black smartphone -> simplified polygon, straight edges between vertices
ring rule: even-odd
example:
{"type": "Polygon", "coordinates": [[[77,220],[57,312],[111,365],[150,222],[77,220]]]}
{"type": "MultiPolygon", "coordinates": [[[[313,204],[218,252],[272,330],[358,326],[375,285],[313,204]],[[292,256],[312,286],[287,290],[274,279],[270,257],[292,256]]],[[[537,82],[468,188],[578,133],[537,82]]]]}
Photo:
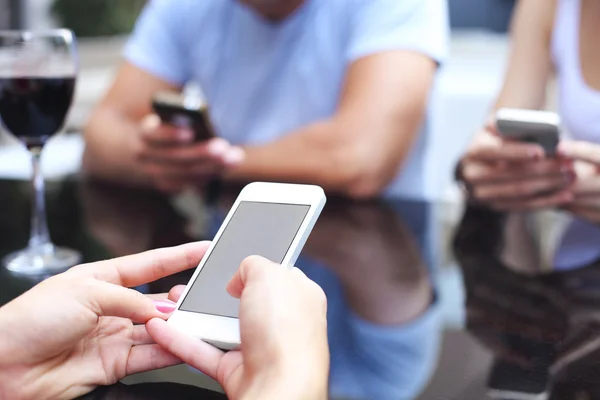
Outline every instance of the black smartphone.
{"type": "Polygon", "coordinates": [[[154,95],[152,102],[152,106],[153,110],[165,124],[183,128],[190,128],[194,133],[195,137],[195,141],[204,141],[215,137],[214,131],[211,123],[208,110],[199,99],[186,96],[182,94],[171,92],[159,92],[154,95]]]}
{"type": "Polygon", "coordinates": [[[540,145],[544,150],[547,156],[551,157],[555,155],[560,138],[560,119],[557,113],[542,111],[504,108],[499,110],[496,115],[496,125],[498,130],[501,135],[507,138],[540,145]]]}
{"type": "Polygon", "coordinates": [[[529,369],[500,360],[496,360],[492,368],[488,383],[488,394],[491,398],[499,400],[546,400],[549,398],[550,380],[550,374],[548,370],[543,368],[529,369]]]}
{"type": "Polygon", "coordinates": [[[488,395],[494,399],[503,400],[548,400],[553,379],[549,370],[555,359],[556,352],[554,343],[541,341],[509,333],[499,336],[506,347],[526,357],[528,361],[526,365],[522,365],[498,358],[494,362],[488,379],[488,395]]]}

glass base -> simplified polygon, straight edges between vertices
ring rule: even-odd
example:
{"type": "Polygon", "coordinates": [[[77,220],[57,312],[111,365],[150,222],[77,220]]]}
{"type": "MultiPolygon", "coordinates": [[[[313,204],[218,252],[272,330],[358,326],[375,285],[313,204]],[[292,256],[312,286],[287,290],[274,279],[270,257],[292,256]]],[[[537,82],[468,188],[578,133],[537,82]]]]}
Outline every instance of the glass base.
{"type": "Polygon", "coordinates": [[[72,267],[81,263],[82,257],[80,253],[71,249],[53,246],[45,246],[41,248],[29,248],[9,254],[1,261],[7,270],[17,274],[30,275],[54,275],[65,271],[72,267]]]}

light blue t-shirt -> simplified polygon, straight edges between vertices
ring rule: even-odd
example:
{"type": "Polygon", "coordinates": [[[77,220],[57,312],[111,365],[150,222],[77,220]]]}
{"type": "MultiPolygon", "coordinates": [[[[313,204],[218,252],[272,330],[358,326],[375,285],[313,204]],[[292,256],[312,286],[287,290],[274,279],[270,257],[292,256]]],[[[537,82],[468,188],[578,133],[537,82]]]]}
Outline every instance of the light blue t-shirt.
{"type": "Polygon", "coordinates": [[[331,357],[329,383],[330,399],[355,399],[404,400],[415,399],[425,388],[434,373],[439,355],[442,324],[440,303],[437,299],[424,313],[414,320],[403,325],[384,326],[362,319],[350,309],[340,279],[327,267],[307,258],[301,257],[296,264],[309,278],[321,286],[326,294],[328,303],[327,319],[329,344],[331,357]]]}
{"type": "Polygon", "coordinates": [[[235,144],[258,144],[271,141],[305,125],[331,117],[336,110],[346,70],[353,61],[375,53],[393,50],[410,50],[424,54],[439,62],[446,55],[448,38],[447,0],[306,0],[304,5],[284,21],[277,23],[268,22],[252,10],[233,0],[152,0],[143,13],[125,50],[125,57],[132,64],[168,82],[179,85],[194,83],[199,85],[211,110],[211,117],[218,135],[235,144]]]}

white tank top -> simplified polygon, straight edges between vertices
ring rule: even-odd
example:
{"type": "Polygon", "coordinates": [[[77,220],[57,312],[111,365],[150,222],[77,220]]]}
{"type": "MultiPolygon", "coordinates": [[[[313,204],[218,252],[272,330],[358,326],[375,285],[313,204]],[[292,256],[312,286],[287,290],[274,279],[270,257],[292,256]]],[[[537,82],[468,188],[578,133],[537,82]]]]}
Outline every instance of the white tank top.
{"type": "MultiPolygon", "coordinates": [[[[559,110],[564,127],[569,131],[573,139],[600,143],[600,92],[587,85],[583,76],[580,61],[579,46],[581,6],[581,0],[558,0],[558,4],[552,38],[552,56],[557,75],[557,80],[559,92],[559,110]]],[[[579,219],[573,219],[565,232],[561,243],[555,256],[554,263],[556,269],[563,270],[585,265],[590,263],[600,258],[600,227],[579,219]]]]}

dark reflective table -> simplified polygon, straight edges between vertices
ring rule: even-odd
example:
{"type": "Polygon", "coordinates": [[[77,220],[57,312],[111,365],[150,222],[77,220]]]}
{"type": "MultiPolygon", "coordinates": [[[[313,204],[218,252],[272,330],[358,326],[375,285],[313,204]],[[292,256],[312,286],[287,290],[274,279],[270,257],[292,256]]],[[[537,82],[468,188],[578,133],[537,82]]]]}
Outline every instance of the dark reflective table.
{"type": "MultiPolygon", "coordinates": [[[[566,273],[544,274],[517,272],[502,261],[506,245],[506,216],[470,207],[459,225],[457,207],[417,200],[395,199],[360,202],[331,198],[296,264],[325,290],[329,301],[328,328],[331,351],[330,396],[335,399],[381,399],[458,400],[502,398],[600,399],[596,372],[600,359],[596,351],[600,346],[600,277],[593,266],[566,273]],[[490,386],[507,388],[506,393],[490,392],[490,386]],[[548,392],[548,396],[531,397],[533,392],[548,392]],[[457,262],[448,255],[454,248],[457,262]],[[450,232],[457,232],[452,244],[450,232]],[[514,397],[499,397],[511,392],[514,397]]],[[[172,198],[153,192],[73,179],[49,183],[47,192],[50,230],[55,243],[79,249],[90,262],[213,237],[238,192],[232,188],[210,197],[208,205],[199,194],[190,193],[172,198]]],[[[114,387],[101,388],[85,397],[91,399],[224,399],[217,384],[185,365],[130,377],[114,387]]],[[[28,241],[30,190],[26,182],[0,180],[0,256],[22,247],[28,241]]],[[[40,280],[16,276],[0,269],[0,306],[22,293],[40,280]]],[[[139,288],[146,293],[165,292],[174,285],[187,283],[192,270],[139,288]]]]}

